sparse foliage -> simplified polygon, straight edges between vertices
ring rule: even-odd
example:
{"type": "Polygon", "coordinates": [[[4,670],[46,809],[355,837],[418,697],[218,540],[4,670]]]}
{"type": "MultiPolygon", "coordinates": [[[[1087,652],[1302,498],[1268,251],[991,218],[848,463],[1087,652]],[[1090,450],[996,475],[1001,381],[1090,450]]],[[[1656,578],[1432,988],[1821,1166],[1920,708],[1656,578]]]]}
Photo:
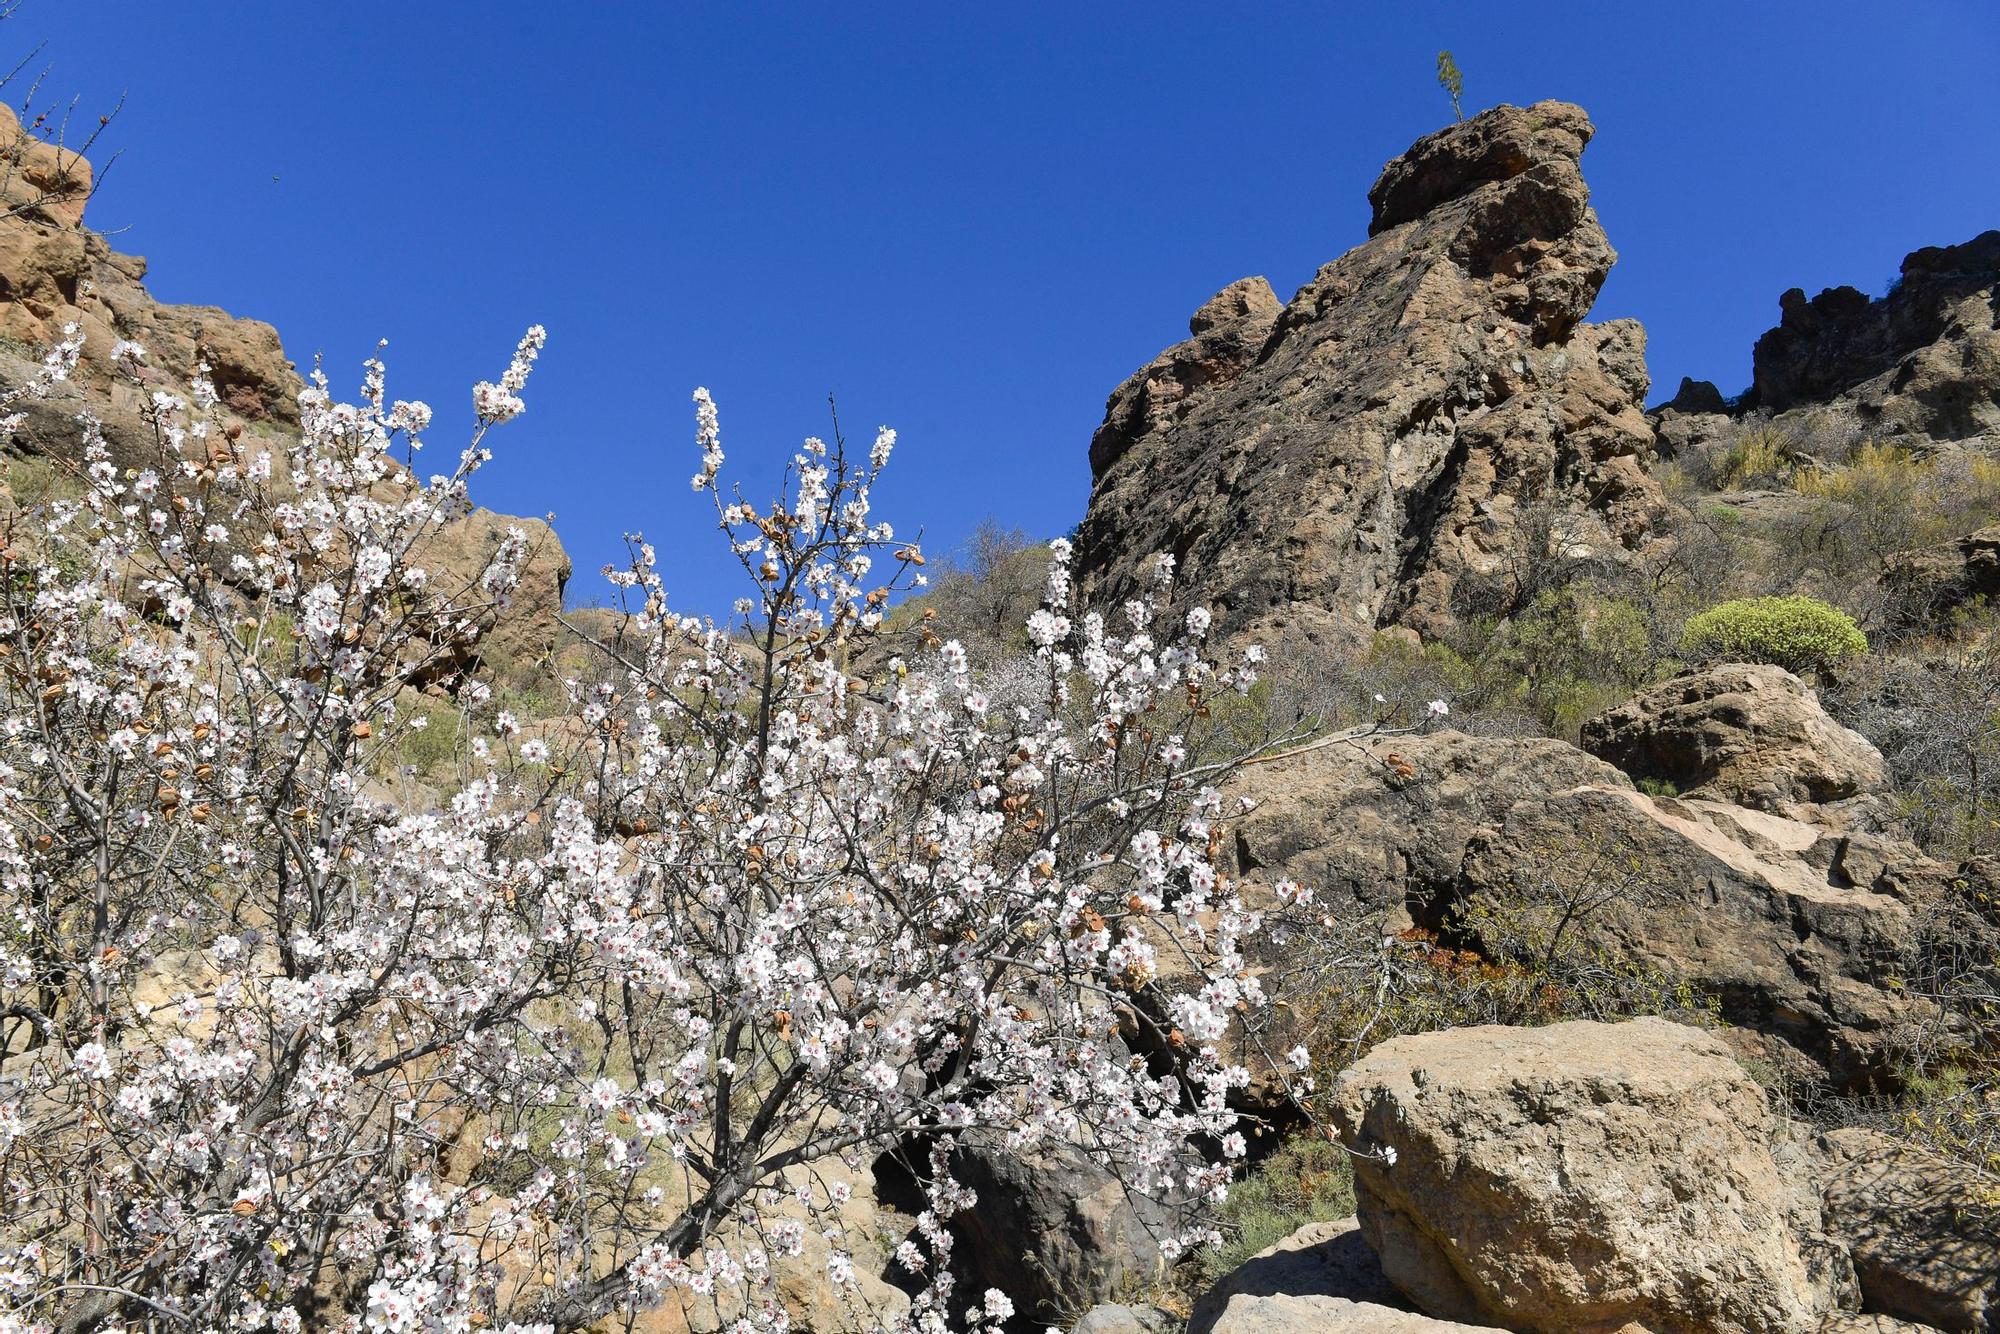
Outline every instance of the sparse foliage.
{"type": "Polygon", "coordinates": [[[1453,108],[1455,121],[1463,121],[1461,100],[1463,89],[1463,77],[1450,50],[1441,50],[1437,58],[1437,82],[1450,98],[1453,108]]]}

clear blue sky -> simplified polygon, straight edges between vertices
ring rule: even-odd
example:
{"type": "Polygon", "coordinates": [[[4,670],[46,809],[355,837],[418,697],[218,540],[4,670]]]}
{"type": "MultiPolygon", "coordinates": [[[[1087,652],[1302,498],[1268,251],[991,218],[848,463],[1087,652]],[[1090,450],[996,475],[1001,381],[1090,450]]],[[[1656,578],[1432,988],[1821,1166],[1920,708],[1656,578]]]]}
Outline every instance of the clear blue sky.
{"type": "Polygon", "coordinates": [[[501,432],[478,499],[503,512],[554,513],[579,570],[571,596],[592,597],[625,529],[643,528],[659,545],[681,608],[721,611],[738,590],[685,480],[695,467],[689,391],[713,389],[736,474],[760,495],[797,439],[826,430],[825,394],[835,391],[852,436],[892,423],[903,443],[877,512],[947,549],[986,514],[1044,537],[1068,530],[1088,497],[1087,443],[1111,388],[1184,331],[1188,313],[1228,281],[1262,272],[1284,296],[1366,234],[1366,191],[1384,161],[1450,116],[1431,66],[1448,45],[1465,71],[1467,109],[1557,96],[1584,104],[1600,130],[1584,166],[1620,260],[1596,313],[1645,321],[1657,401],[1687,372],[1738,391],[1785,287],[1883,289],[1905,251],[2000,227],[2000,7],[1991,0],[1741,0],[1640,4],[1609,0],[1268,4],[727,4],[31,0],[0,31],[10,49],[46,37],[54,82],[96,108],[129,93],[113,132],[122,154],[90,218],[153,263],[153,292],[272,321],[301,365],[321,351],[345,388],[379,336],[390,338],[391,391],[467,418],[471,380],[496,376],[525,324],[546,323],[551,339],[522,420],[501,432]]]}

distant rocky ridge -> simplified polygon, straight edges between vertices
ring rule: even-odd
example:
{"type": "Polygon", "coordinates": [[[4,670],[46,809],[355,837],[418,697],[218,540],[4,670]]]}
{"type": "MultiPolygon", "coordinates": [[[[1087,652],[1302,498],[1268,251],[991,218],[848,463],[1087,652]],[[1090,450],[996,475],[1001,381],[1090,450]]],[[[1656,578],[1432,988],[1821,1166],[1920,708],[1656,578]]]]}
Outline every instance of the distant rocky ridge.
{"type": "Polygon", "coordinates": [[[1261,277],[1234,283],[1196,311],[1189,340],[1170,348],[1113,392],[1090,448],[1094,487],[1079,539],[1086,592],[1109,602],[1130,595],[1154,552],[1175,555],[1186,594],[1214,606],[1224,630],[1276,632],[1347,645],[1382,627],[1401,624],[1429,635],[1452,622],[1459,599],[1500,600],[1522,545],[1547,541],[1533,511],[1551,506],[1564,514],[1563,559],[1615,562],[1646,538],[1665,501],[1643,465],[1654,435],[1642,412],[1647,386],[1643,331],[1636,322],[1582,323],[1616,257],[1589,203],[1578,161],[1594,130],[1581,108],[1545,101],[1526,108],[1503,106],[1425,138],[1387,166],[1369,195],[1374,211],[1368,242],[1326,266],[1284,305],[1261,277]]]}
{"type": "Polygon", "coordinates": [[[1710,382],[1688,379],[1653,415],[1664,453],[1675,453],[1720,433],[1732,420],[1764,416],[1809,436],[1814,416],[1845,421],[1858,434],[1924,449],[2000,443],[2000,230],[1989,230],[1959,245],[1922,247],[1903,258],[1896,284],[1883,296],[1872,299],[1851,286],[1829,287],[1810,299],[1797,287],[1780,296],[1781,322],[1756,340],[1753,384],[1732,402],[1710,382]]]}

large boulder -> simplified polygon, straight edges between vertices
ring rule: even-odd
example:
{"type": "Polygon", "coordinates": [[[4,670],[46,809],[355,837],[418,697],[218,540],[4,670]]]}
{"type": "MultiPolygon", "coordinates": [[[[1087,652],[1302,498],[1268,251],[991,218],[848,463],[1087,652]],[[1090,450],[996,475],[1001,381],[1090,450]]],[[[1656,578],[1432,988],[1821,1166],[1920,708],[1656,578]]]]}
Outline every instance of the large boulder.
{"type": "Polygon", "coordinates": [[[1680,792],[1789,815],[1803,807],[1875,795],[1886,789],[1888,778],[1883,757],[1867,739],[1829,718],[1811,687],[1781,667],[1733,662],[1690,673],[1653,687],[1582,726],[1582,747],[1634,777],[1667,783],[1680,792]]]}
{"type": "Polygon", "coordinates": [[[1536,907],[1569,915],[1567,945],[1641,966],[1716,999],[1723,1019],[1778,1046],[1750,1050],[1806,1074],[1858,1089],[1888,1083],[1921,1022],[1936,1019],[1935,1008],[1898,987],[1921,960],[1926,906],[1950,893],[1950,874],[1907,846],[1857,833],[1835,833],[1799,821],[1722,802],[1650,797],[1627,788],[1580,787],[1534,795],[1514,805],[1497,827],[1472,839],[1455,886],[1427,903],[1419,919],[1450,934],[1454,923],[1536,907]]]}
{"type": "Polygon", "coordinates": [[[2000,1226],[1990,1201],[1962,1166],[1880,1133],[1859,1128],[1834,1131],[1827,1138],[1839,1166],[1827,1178],[1824,1197],[1828,1230],[1852,1252],[1865,1309],[1949,1330],[1989,1334],[2000,1331],[2000,1226]]]}
{"type": "Polygon", "coordinates": [[[1778,1127],[1762,1091],[1712,1035],[1658,1019],[1616,1024],[1573,1022],[1537,1029],[1478,1027],[1393,1039],[1338,1076],[1333,1091],[1333,1113],[1355,1158],[1360,1226],[1394,1284],[1431,1316],[1555,1334],[1813,1331],[1828,1312],[1853,1304],[1852,1273],[1820,1233],[1817,1202],[1781,1169],[1772,1144],[1778,1127]]]}
{"type": "MultiPolygon", "coordinates": [[[[1224,869],[1245,882],[1250,901],[1262,905],[1276,881],[1290,879],[1315,890],[1319,910],[1393,933],[1414,924],[1474,950],[1500,948],[1479,931],[1498,916],[1554,921],[1570,908],[1560,947],[1645,970],[1713,999],[1744,1051],[1801,1074],[1859,1088],[1892,1082],[1907,1041],[1938,1013],[1907,984],[1936,970],[1941,922],[1974,953],[2000,946],[1996,924],[1951,909],[1966,897],[1961,873],[1925,857],[1914,845],[1826,807],[1808,806],[1786,815],[1704,797],[1656,797],[1637,791],[1622,771],[1559,740],[1438,733],[1339,739],[1249,766],[1230,782],[1231,805],[1250,804],[1225,826],[1224,869]]],[[[1755,747],[1733,747],[1725,769],[1738,796],[1772,787],[1759,773],[1755,747]]],[[[1281,1006],[1270,1048],[1282,1051],[1302,1036],[1281,1006]]],[[[1283,972],[1285,958],[1260,960],[1283,972]]]]}
{"type": "Polygon", "coordinates": [[[1091,1308],[1071,1328],[1070,1334],[1175,1334],[1181,1324],[1163,1309],[1150,1306],[1135,1306],[1119,1303],[1103,1303],[1091,1308]]]}
{"type": "Polygon", "coordinates": [[[1276,1294],[1261,1296],[1234,1296],[1204,1329],[1207,1334],[1475,1334],[1497,1328],[1435,1319],[1421,1314],[1336,1297],[1276,1294]]]}
{"type": "Polygon", "coordinates": [[[1578,161],[1593,128],[1579,107],[1548,102],[1497,108],[1427,137],[1386,167],[1375,188],[1369,241],[1323,268],[1280,309],[1261,278],[1235,283],[1196,314],[1193,339],[1171,348],[1114,391],[1091,448],[1094,491],[1080,535],[1079,573],[1090,598],[1116,602],[1140,587],[1154,553],[1174,553],[1185,591],[1216,608],[1223,631],[1267,631],[1344,644],[1392,623],[1428,632],[1450,625],[1462,582],[1484,599],[1523,561],[1615,562],[1644,539],[1663,498],[1640,464],[1654,437],[1641,409],[1647,384],[1643,332],[1636,323],[1582,324],[1616,256],[1590,207],[1578,161]],[[1566,515],[1557,551],[1535,515],[1551,505],[1566,515]]]}
{"type": "Polygon", "coordinates": [[[477,509],[442,528],[426,545],[422,554],[434,589],[451,591],[479,634],[476,640],[432,663],[430,676],[441,679],[476,670],[518,682],[548,677],[551,661],[566,633],[556,619],[563,606],[564,589],[572,572],[570,561],[554,531],[543,520],[502,515],[477,509]],[[526,556],[518,568],[518,581],[510,591],[489,595],[479,591],[479,582],[503,543],[517,532],[526,543],[526,556]]]}
{"type": "Polygon", "coordinates": [[[1558,739],[1489,737],[1442,729],[1428,734],[1372,735],[1319,743],[1242,768],[1225,791],[1228,806],[1247,801],[1251,808],[1231,821],[1223,868],[1264,886],[1284,878],[1311,886],[1323,899],[1393,909],[1455,883],[1471,837],[1500,823],[1514,804],[1542,793],[1583,786],[1630,787],[1619,770],[1558,739]]]}

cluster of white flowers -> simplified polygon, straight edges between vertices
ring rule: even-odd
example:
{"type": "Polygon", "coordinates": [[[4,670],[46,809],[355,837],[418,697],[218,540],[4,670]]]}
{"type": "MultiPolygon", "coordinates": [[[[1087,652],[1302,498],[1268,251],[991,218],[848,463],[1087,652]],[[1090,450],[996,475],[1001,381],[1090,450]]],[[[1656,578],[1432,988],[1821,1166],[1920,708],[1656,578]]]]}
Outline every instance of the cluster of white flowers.
{"type": "MultiPolygon", "coordinates": [[[[476,415],[482,423],[496,424],[516,418],[526,409],[520,394],[546,340],[545,330],[539,324],[530,328],[518,344],[509,366],[498,384],[482,381],[474,385],[473,396],[476,415]]],[[[408,425],[414,433],[422,429],[421,423],[428,423],[428,408],[398,403],[393,417],[398,426],[408,425]]],[[[371,382],[373,404],[380,409],[379,380],[371,382]]]]}
{"type": "MultiPolygon", "coordinates": [[[[83,1218],[117,1219],[87,1244],[6,1252],[0,1321],[90,1310],[101,1325],[168,1308],[197,1328],[296,1330],[302,1313],[371,1331],[572,1328],[655,1303],[726,1304],[743,1329],[783,1329],[775,1260],[823,1254],[827,1281],[853,1294],[874,1238],[849,1234],[844,1180],[884,1150],[926,1144],[916,1232],[895,1249],[916,1330],[999,1326],[1017,1315],[1006,1294],[953,1295],[951,1220],[974,1203],[950,1169],[963,1136],[993,1133],[1020,1149],[1062,1143],[1165,1202],[1212,1198],[1246,1150],[1228,1095],[1248,1078],[1222,1046],[1233,1022],[1266,1002],[1244,949],[1261,924],[1217,859],[1222,776],[1209,700],[1252,687],[1260,654],[1223,667],[1203,657],[1207,612],[1171,610],[1172,563],[1113,623],[1076,602],[1068,542],[1055,542],[1028,678],[991,691],[956,643],[876,654],[892,599],[920,583],[923,553],[871,514],[894,432],[850,464],[839,441],[805,443],[768,509],[722,495],[719,418],[707,392],[696,391],[697,475],[749,584],[735,628],[672,613],[652,549],[637,538],[616,582],[631,613],[589,669],[551,684],[561,717],[516,718],[465,673],[529,554],[513,532],[480,572],[444,578],[426,552],[464,507],[487,429],[512,417],[544,338],[533,328],[500,381],[475,390],[479,429],[451,474],[420,481],[389,454],[429,426],[424,405],[386,401],[382,363],[369,361],[358,403],[337,403],[318,372],[301,398],[301,436],[277,463],[230,442],[207,391],[150,398],[158,455],[128,473],[86,423],[82,500],[62,502],[0,590],[0,883],[10,910],[0,966],[15,1005],[0,1103],[0,1202],[25,1235],[83,1218]],[[397,786],[417,740],[446,756],[425,792],[397,786]]],[[[1207,1235],[1192,1216],[1170,1250],[1207,1235]]]]}

